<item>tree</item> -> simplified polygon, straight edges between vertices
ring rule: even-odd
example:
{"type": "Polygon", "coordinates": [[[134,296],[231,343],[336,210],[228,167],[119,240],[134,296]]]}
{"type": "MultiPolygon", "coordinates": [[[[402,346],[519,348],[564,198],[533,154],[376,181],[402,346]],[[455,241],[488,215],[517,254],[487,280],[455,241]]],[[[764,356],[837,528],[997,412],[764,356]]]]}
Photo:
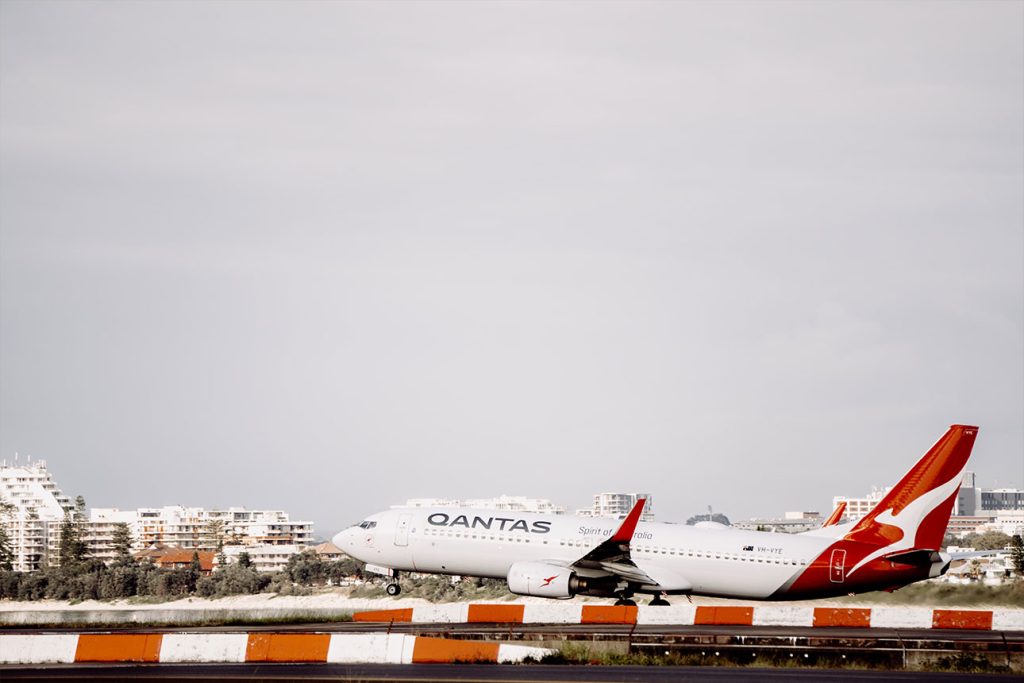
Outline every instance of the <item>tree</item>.
{"type": "Polygon", "coordinates": [[[319,556],[312,550],[306,550],[290,557],[284,570],[292,582],[306,586],[321,583],[327,578],[327,569],[319,556]]]}
{"type": "Polygon", "coordinates": [[[187,592],[194,593],[196,590],[197,583],[201,575],[201,564],[198,551],[194,551],[189,566],[187,570],[186,583],[187,592]]]}
{"type": "Polygon", "coordinates": [[[222,550],[224,543],[224,530],[225,522],[221,519],[210,519],[204,526],[204,536],[203,543],[204,549],[219,552],[222,550]]]}
{"type": "Polygon", "coordinates": [[[996,531],[989,531],[981,534],[969,534],[963,538],[963,546],[968,547],[972,547],[978,550],[997,550],[1005,548],[1010,542],[1010,537],[1006,534],[996,531]]]}
{"type": "Polygon", "coordinates": [[[131,531],[127,523],[121,522],[115,524],[112,536],[113,549],[115,553],[115,565],[126,566],[134,563],[131,554],[133,542],[131,531]]]}
{"type": "Polygon", "coordinates": [[[15,559],[12,547],[6,526],[1,520],[0,523],[0,570],[9,571],[13,569],[14,558],[15,559]]]}
{"type": "Polygon", "coordinates": [[[327,577],[331,584],[337,585],[349,577],[362,577],[362,565],[357,561],[351,558],[346,558],[325,563],[327,577]]]}
{"type": "Polygon", "coordinates": [[[1024,540],[1020,534],[1012,536],[1010,543],[1010,559],[1019,580],[1024,580],[1024,540]]]}
{"type": "Polygon", "coordinates": [[[82,536],[82,527],[74,518],[72,513],[67,513],[60,527],[59,560],[61,568],[70,568],[84,560],[88,553],[88,548],[82,536]]]}
{"type": "Polygon", "coordinates": [[[14,505],[5,501],[0,501],[0,570],[9,571],[13,569],[14,555],[12,545],[7,528],[7,521],[9,517],[16,509],[14,505]]]}

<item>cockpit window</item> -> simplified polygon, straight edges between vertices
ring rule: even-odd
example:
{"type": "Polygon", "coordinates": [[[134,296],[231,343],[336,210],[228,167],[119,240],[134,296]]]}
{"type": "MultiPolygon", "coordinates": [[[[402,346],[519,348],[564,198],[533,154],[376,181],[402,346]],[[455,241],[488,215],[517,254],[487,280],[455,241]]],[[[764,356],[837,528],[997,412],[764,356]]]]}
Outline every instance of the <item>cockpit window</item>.
{"type": "Polygon", "coordinates": [[[362,521],[358,526],[364,529],[371,529],[377,526],[377,521],[362,521]]]}

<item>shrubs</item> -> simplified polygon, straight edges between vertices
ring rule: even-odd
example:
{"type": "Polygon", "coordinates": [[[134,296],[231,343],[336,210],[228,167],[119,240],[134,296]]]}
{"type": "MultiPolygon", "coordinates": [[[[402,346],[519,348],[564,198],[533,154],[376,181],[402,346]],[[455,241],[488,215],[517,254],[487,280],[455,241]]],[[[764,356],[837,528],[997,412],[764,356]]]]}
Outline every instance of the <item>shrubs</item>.
{"type": "Polygon", "coordinates": [[[238,562],[220,566],[207,576],[202,575],[196,560],[187,567],[178,569],[160,569],[147,559],[138,564],[132,560],[119,560],[109,566],[94,560],[84,560],[65,567],[49,568],[30,573],[0,570],[0,598],[27,601],[47,599],[79,601],[93,599],[111,600],[140,596],[164,599],[175,599],[192,595],[209,598],[266,592],[294,595],[308,593],[310,586],[336,582],[361,570],[353,560],[325,562],[309,551],[292,557],[285,571],[272,574],[257,571],[245,553],[240,554],[238,562]]]}
{"type": "MultiPolygon", "coordinates": [[[[444,602],[502,599],[512,598],[512,594],[508,590],[506,582],[501,580],[476,578],[464,578],[453,582],[450,576],[427,576],[413,577],[409,576],[402,579],[402,597],[419,597],[435,603],[444,602]]],[[[381,585],[366,583],[352,590],[350,597],[367,598],[387,597],[381,585]]]]}

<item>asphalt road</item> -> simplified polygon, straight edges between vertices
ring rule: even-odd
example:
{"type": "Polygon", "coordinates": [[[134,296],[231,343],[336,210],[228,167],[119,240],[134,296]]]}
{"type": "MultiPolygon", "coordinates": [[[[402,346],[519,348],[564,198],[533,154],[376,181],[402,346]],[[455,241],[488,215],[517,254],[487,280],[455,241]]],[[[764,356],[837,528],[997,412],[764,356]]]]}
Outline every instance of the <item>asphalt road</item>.
{"type": "Polygon", "coordinates": [[[606,683],[616,681],[630,681],[658,683],[672,681],[716,681],[762,682],[775,680],[854,683],[863,681],[872,683],[899,682],[949,681],[957,683],[1020,680],[1019,676],[851,670],[706,667],[567,666],[456,665],[430,664],[411,665],[259,664],[214,665],[79,665],[28,668],[0,668],[0,678],[6,683],[11,681],[96,681],[148,680],[153,681],[241,680],[250,681],[331,681],[404,682],[516,683],[526,681],[537,683],[606,683]]]}

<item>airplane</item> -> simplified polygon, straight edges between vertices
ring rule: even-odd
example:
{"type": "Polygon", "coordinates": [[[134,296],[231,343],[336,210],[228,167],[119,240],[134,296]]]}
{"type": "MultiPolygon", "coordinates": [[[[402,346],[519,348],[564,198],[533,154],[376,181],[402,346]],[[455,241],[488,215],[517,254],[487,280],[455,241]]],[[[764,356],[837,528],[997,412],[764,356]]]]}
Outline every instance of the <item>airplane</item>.
{"type": "Polygon", "coordinates": [[[335,535],[334,545],[366,565],[366,570],[386,577],[388,595],[399,595],[401,571],[503,579],[513,594],[561,599],[582,595],[615,598],[618,605],[635,605],[634,595],[651,594],[651,605],[668,605],[668,595],[694,595],[761,600],[793,600],[830,597],[879,590],[889,590],[946,573],[953,556],[939,551],[978,427],[954,424],[865,517],[840,524],[841,510],[821,528],[795,534],[738,530],[709,520],[692,525],[639,521],[645,501],[641,498],[623,520],[457,508],[397,508],[375,514],[335,535]]]}

